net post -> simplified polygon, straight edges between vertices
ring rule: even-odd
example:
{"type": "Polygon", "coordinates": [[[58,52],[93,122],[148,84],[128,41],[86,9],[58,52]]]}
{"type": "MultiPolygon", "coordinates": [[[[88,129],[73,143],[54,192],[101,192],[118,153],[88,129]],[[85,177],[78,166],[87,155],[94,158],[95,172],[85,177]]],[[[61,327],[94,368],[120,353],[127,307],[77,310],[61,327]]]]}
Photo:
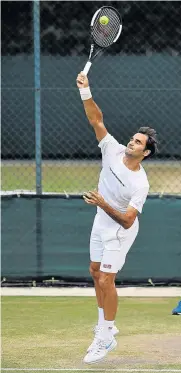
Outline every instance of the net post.
{"type": "Polygon", "coordinates": [[[33,15],[34,37],[34,81],[35,103],[35,143],[36,165],[36,193],[40,195],[42,192],[42,174],[41,143],[41,91],[40,68],[40,0],[33,0],[33,15]]]}
{"type": "Polygon", "coordinates": [[[43,256],[42,252],[43,248],[42,241],[42,202],[40,196],[42,193],[42,167],[41,144],[41,90],[40,67],[40,53],[41,55],[40,48],[40,0],[33,0],[33,16],[34,38],[34,76],[35,108],[35,143],[36,165],[36,194],[39,196],[36,199],[36,242],[37,264],[37,278],[41,277],[42,273],[42,260],[43,256]]]}

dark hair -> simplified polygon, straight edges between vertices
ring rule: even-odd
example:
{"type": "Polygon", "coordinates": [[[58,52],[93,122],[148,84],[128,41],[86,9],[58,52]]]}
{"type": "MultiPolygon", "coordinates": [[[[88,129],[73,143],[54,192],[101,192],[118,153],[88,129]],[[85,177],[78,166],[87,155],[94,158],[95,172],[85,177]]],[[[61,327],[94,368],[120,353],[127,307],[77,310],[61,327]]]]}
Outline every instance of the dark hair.
{"type": "Polygon", "coordinates": [[[145,150],[150,150],[150,154],[149,155],[144,158],[146,158],[150,157],[157,153],[158,149],[157,143],[158,144],[156,131],[153,129],[149,127],[141,127],[138,131],[138,133],[141,133],[148,136],[147,142],[146,145],[145,150]]]}

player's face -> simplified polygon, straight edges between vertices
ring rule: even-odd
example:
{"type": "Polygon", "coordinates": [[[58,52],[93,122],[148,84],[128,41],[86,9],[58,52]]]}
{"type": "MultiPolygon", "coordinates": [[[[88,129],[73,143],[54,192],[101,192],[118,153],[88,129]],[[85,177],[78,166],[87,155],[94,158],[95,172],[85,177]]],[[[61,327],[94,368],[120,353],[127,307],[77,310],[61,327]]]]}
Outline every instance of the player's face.
{"type": "Polygon", "coordinates": [[[140,133],[136,133],[135,135],[131,137],[126,149],[125,153],[127,154],[125,155],[135,158],[142,159],[149,154],[149,150],[145,150],[148,137],[145,135],[140,133]]]}

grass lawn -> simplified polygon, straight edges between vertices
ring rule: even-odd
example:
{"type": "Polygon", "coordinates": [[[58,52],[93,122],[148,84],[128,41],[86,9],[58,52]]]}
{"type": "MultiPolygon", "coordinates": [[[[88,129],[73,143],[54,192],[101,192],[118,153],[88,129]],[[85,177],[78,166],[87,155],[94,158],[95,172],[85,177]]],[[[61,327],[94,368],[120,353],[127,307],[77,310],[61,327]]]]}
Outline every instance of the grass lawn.
{"type": "Polygon", "coordinates": [[[38,372],[36,369],[50,369],[48,373],[53,373],[53,369],[68,369],[73,373],[78,369],[85,373],[87,369],[95,369],[100,372],[121,369],[135,369],[135,373],[139,373],[141,369],[162,369],[181,369],[181,335],[180,330],[181,317],[171,315],[172,308],[176,306],[178,299],[172,298],[119,298],[119,309],[116,324],[120,330],[120,334],[116,337],[118,341],[117,349],[108,354],[106,360],[98,364],[85,366],[82,362],[86,349],[91,342],[93,336],[92,329],[97,318],[97,310],[95,297],[2,297],[2,367],[4,372],[8,372],[7,368],[22,369],[31,368],[38,372]]]}
{"type": "MultiPolygon", "coordinates": [[[[95,188],[97,185],[99,174],[101,167],[100,162],[44,162],[42,168],[42,184],[44,192],[52,192],[63,193],[64,191],[69,192],[80,193],[95,188]]],[[[145,163],[144,167],[147,173],[150,184],[150,193],[160,193],[181,194],[181,162],[160,162],[156,163],[150,162],[152,163],[145,163]]],[[[2,162],[2,186],[1,188],[3,191],[20,189],[25,190],[35,190],[36,175],[35,164],[28,162],[23,162],[21,163],[8,161],[10,162],[2,162]]]]}

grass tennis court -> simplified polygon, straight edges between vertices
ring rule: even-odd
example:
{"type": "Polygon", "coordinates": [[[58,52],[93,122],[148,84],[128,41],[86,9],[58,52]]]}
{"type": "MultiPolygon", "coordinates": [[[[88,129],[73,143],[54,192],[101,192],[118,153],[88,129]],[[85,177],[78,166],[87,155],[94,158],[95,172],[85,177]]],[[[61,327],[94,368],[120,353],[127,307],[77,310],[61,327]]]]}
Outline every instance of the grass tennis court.
{"type": "MultiPolygon", "coordinates": [[[[44,192],[51,192],[64,193],[64,191],[71,193],[80,193],[90,189],[94,189],[97,185],[101,164],[100,162],[79,161],[73,162],[60,162],[56,161],[52,162],[48,161],[42,163],[42,183],[44,192]]],[[[150,193],[160,193],[181,194],[181,161],[174,161],[172,162],[145,162],[143,164],[148,176],[150,184],[150,193]]],[[[2,186],[1,188],[3,191],[20,189],[23,190],[35,190],[35,182],[36,176],[35,163],[29,162],[7,161],[2,163],[2,186]]]]}
{"type": "Polygon", "coordinates": [[[93,335],[92,328],[97,318],[96,302],[94,297],[7,297],[2,297],[2,367],[5,373],[6,368],[23,369],[32,368],[36,373],[36,368],[48,369],[53,373],[53,369],[68,369],[73,373],[78,369],[96,369],[102,372],[117,369],[135,369],[136,373],[143,369],[181,369],[181,352],[180,317],[171,315],[172,308],[176,306],[178,298],[119,298],[119,310],[116,324],[120,330],[120,334],[116,337],[118,341],[118,347],[108,355],[105,361],[92,365],[86,365],[82,363],[82,359],[93,335]]]}

